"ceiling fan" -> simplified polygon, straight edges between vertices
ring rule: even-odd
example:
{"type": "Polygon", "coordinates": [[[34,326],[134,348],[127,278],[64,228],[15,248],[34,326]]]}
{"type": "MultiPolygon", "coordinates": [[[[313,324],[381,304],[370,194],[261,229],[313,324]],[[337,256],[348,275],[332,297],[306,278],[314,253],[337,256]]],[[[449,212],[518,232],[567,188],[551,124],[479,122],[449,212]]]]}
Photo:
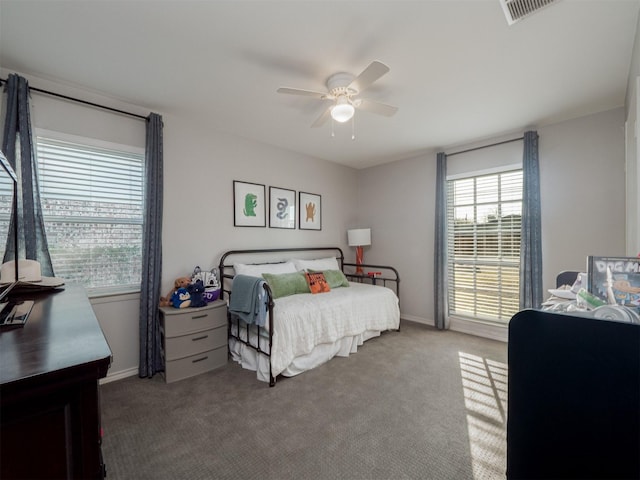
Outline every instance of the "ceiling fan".
{"type": "Polygon", "coordinates": [[[327,80],[327,92],[319,92],[294,88],[282,87],[277,90],[278,93],[298,95],[313,97],[320,100],[328,100],[333,102],[316,120],[311,127],[320,127],[330,118],[341,123],[346,122],[352,118],[356,108],[389,117],[397,112],[398,108],[393,106],[358,97],[364,90],[390,70],[388,66],[378,61],[374,61],[356,77],[348,73],[341,72],[330,76],[327,80]]]}

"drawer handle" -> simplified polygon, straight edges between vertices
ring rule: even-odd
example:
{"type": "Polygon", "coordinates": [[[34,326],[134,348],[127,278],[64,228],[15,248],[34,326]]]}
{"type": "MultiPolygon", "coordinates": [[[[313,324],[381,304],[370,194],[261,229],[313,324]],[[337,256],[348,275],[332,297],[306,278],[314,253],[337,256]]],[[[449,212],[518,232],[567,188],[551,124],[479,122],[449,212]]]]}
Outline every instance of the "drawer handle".
{"type": "Polygon", "coordinates": [[[193,360],[192,359],[192,363],[195,363],[203,361],[209,358],[207,357],[209,356],[206,356],[201,358],[193,360]]]}
{"type": "Polygon", "coordinates": [[[199,337],[193,338],[192,337],[192,341],[197,341],[202,340],[208,338],[208,335],[204,335],[199,337]]]}
{"type": "Polygon", "coordinates": [[[201,314],[203,315],[192,316],[192,319],[195,320],[195,319],[204,318],[208,316],[207,314],[201,314]]]}

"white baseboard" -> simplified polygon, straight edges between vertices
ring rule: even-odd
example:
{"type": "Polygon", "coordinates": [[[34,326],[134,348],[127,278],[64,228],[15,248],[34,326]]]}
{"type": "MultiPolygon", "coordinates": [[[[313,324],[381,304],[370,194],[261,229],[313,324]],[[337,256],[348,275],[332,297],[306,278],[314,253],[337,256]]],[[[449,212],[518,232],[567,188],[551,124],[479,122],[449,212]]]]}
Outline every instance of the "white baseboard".
{"type": "MultiPolygon", "coordinates": [[[[506,342],[508,341],[508,330],[507,326],[494,325],[486,323],[473,321],[457,317],[449,317],[449,324],[450,330],[481,337],[506,342]]],[[[435,327],[435,323],[432,319],[428,319],[412,315],[400,314],[402,319],[435,327]]]]}
{"type": "Polygon", "coordinates": [[[435,325],[433,321],[433,320],[423,318],[418,316],[401,314],[401,319],[407,320],[410,321],[417,323],[428,325],[434,327],[435,325]]]}
{"type": "Polygon", "coordinates": [[[100,384],[104,384],[130,377],[138,374],[138,367],[133,367],[135,368],[131,368],[117,372],[110,373],[104,378],[100,380],[100,384]]]}

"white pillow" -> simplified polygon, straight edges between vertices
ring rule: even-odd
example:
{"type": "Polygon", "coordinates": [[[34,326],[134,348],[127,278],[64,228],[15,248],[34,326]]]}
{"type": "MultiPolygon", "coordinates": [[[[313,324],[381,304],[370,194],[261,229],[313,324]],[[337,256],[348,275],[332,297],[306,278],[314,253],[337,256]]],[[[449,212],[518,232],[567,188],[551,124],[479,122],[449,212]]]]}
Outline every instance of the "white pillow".
{"type": "Polygon", "coordinates": [[[261,277],[263,273],[275,274],[290,273],[294,273],[297,271],[294,263],[289,261],[289,262],[266,264],[246,264],[238,263],[234,264],[235,274],[238,274],[257,277],[261,277]]]}
{"type": "Polygon", "coordinates": [[[337,260],[335,257],[330,257],[326,258],[313,260],[303,260],[297,259],[293,260],[295,267],[298,271],[303,270],[314,270],[318,271],[329,270],[341,270],[337,260]]]}

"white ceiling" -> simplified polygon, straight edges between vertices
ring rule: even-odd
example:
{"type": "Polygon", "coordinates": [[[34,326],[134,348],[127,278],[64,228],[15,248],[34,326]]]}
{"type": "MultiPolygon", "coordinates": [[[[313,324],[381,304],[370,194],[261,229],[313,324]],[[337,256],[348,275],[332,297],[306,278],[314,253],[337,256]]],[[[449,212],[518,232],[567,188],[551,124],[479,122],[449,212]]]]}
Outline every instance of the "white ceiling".
{"type": "Polygon", "coordinates": [[[187,115],[219,130],[305,154],[359,168],[409,157],[425,152],[552,123],[624,105],[640,0],[562,0],[509,27],[498,0],[347,1],[79,0],[0,0],[0,66],[5,69],[90,90],[166,115],[187,115]],[[309,128],[327,105],[311,98],[276,94],[277,87],[284,86],[324,91],[326,78],[339,70],[357,75],[374,59],[387,64],[392,70],[367,90],[365,97],[400,107],[392,118],[357,111],[355,119],[356,140],[351,140],[351,124],[337,125],[331,139],[331,122],[320,128],[309,128]]]}

